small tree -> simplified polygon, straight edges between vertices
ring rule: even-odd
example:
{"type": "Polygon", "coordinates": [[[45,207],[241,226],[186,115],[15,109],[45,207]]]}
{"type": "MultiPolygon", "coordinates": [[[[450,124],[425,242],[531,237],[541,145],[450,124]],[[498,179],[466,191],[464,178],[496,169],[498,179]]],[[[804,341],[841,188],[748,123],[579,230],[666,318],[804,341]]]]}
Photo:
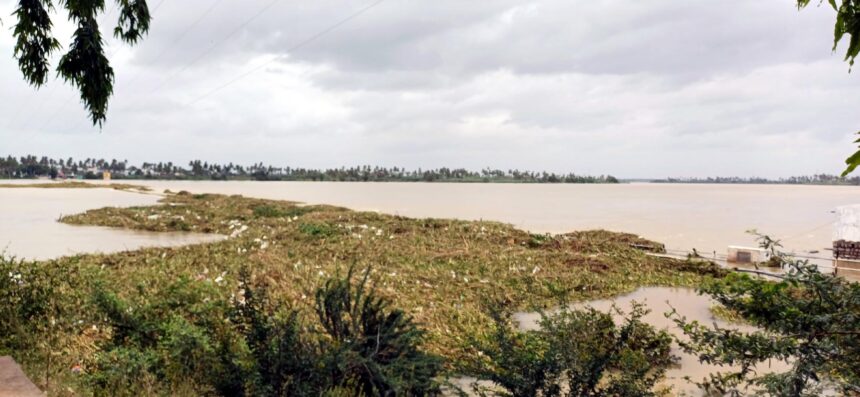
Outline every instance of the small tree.
{"type": "Polygon", "coordinates": [[[708,327],[695,322],[690,322],[674,313],[669,314],[683,330],[689,341],[679,341],[686,351],[698,355],[701,362],[718,365],[734,366],[739,369],[713,374],[697,384],[707,391],[721,394],[740,395],[750,387],[773,396],[817,396],[826,388],[838,389],[846,394],[860,393],[860,285],[831,274],[821,274],[814,265],[777,253],[776,258],[787,270],[783,280],[777,282],[735,273],[706,285],[700,289],[730,310],[734,311],[762,330],[748,333],[716,326],[708,327]],[[786,372],[762,374],[756,372],[756,366],[762,366],[772,361],[787,361],[791,366],[786,372]]]}
{"type": "Polygon", "coordinates": [[[482,388],[476,385],[476,391],[482,395],[491,395],[517,397],[556,396],[580,397],[603,396],[654,396],[653,386],[661,379],[666,369],[675,360],[670,354],[672,338],[664,331],[658,331],[640,320],[648,311],[638,304],[634,304],[630,313],[626,315],[617,309],[612,312],[604,313],[591,308],[576,310],[565,308],[553,315],[542,314],[540,330],[523,332],[514,329],[510,310],[495,308],[488,309],[495,326],[486,341],[475,341],[478,350],[487,360],[470,372],[479,379],[493,382],[497,387],[482,388]],[[622,318],[620,323],[615,323],[614,314],[622,318]]]}

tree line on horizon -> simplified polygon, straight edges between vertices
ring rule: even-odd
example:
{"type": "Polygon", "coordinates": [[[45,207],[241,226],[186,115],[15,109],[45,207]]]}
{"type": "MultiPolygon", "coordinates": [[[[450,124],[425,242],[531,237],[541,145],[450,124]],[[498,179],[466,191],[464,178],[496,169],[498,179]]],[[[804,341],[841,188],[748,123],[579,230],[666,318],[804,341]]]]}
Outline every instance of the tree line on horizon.
{"type": "Polygon", "coordinates": [[[860,185],[860,177],[856,176],[852,177],[846,177],[828,174],[816,174],[807,176],[795,176],[784,178],[771,179],[760,177],[718,177],[696,178],[668,178],[651,181],[657,183],[687,183],[694,184],[698,183],[717,184],[785,184],[808,185],[860,185]]]}
{"type": "Polygon", "coordinates": [[[145,162],[138,166],[129,164],[128,160],[110,160],[90,158],[76,160],[72,158],[58,159],[30,155],[17,158],[13,156],[0,157],[0,178],[23,179],[48,177],[54,179],[101,179],[104,172],[110,172],[112,179],[167,179],[224,180],[297,181],[391,182],[500,182],[523,183],[619,183],[618,179],[610,175],[588,176],[571,173],[566,174],[513,170],[503,170],[486,168],[479,171],[447,167],[411,170],[400,167],[361,166],[321,169],[294,167],[275,167],[261,162],[248,166],[231,163],[222,164],[193,160],[186,167],[170,162],[145,162]]]}

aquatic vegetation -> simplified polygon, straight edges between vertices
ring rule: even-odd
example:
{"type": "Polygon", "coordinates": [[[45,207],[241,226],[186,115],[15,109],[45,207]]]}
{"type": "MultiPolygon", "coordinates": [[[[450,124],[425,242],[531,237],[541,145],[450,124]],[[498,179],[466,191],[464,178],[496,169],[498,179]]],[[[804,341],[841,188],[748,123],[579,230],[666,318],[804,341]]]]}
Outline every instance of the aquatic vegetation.
{"type": "Polygon", "coordinates": [[[256,217],[291,217],[303,215],[309,212],[313,211],[313,209],[305,207],[299,207],[294,205],[282,206],[277,206],[269,204],[263,204],[265,205],[260,205],[253,208],[253,212],[256,217]]]}
{"type": "MultiPolygon", "coordinates": [[[[37,263],[39,268],[67,284],[75,283],[73,296],[70,288],[57,289],[56,300],[76,302],[64,316],[74,322],[74,328],[58,333],[61,365],[51,366],[73,380],[63,381],[63,387],[90,388],[67,370],[79,364],[84,375],[101,368],[91,360],[109,334],[92,317],[96,303],[87,298],[101,289],[122,302],[166,296],[178,281],[199,287],[210,301],[240,299],[240,269],[252,268],[255,278],[265,281],[272,306],[294,308],[298,317],[321,326],[313,313],[314,292],[339,271],[353,266],[359,269],[371,268],[369,279],[376,293],[409,316],[426,332],[420,350],[444,358],[447,371],[478,358],[470,345],[470,336],[487,332],[493,325],[480,303],[488,295],[504,297],[516,310],[532,310],[554,306],[559,292],[574,300],[608,297],[647,285],[694,286],[709,278],[723,275],[713,264],[680,261],[648,256],[637,246],[661,246],[632,235],[601,231],[576,232],[541,237],[541,244],[532,244],[535,236],[502,223],[435,219],[415,219],[322,205],[304,206],[296,203],[231,196],[179,194],[166,194],[160,205],[128,208],[104,208],[62,218],[62,222],[81,225],[97,225],[156,231],[188,230],[221,234],[230,237],[219,242],[171,248],[153,248],[103,255],[81,255],[37,263]],[[87,277],[62,277],[71,266],[87,277]]],[[[198,333],[186,333],[188,323],[174,323],[178,344],[201,342],[198,333]]],[[[27,371],[36,371],[45,365],[35,354],[20,360],[27,371]]],[[[175,298],[170,310],[195,312],[195,305],[175,298]]],[[[149,360],[117,350],[116,358],[149,360]]],[[[144,300],[130,306],[134,311],[147,306],[144,300]]],[[[44,385],[44,377],[30,374],[37,383],[44,385]]],[[[194,315],[186,321],[194,326],[194,315]]]]}

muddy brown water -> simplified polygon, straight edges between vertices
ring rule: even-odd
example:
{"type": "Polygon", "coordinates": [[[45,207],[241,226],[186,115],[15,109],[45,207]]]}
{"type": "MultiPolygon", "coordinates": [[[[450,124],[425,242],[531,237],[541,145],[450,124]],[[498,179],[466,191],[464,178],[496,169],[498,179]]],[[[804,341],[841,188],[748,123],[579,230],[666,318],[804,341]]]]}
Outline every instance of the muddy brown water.
{"type": "Polygon", "coordinates": [[[80,213],[90,209],[105,207],[125,207],[157,204],[158,196],[104,189],[82,189],[0,188],[0,252],[20,258],[40,260],[82,253],[107,253],[156,246],[175,246],[221,240],[222,236],[197,233],[160,233],[101,227],[68,225],[56,222],[61,216],[80,213]]]}
{"type": "Polygon", "coordinates": [[[634,233],[664,243],[670,248],[725,254],[728,245],[755,245],[754,239],[744,232],[754,228],[784,240],[786,248],[800,252],[823,249],[831,246],[835,206],[860,203],[860,188],[848,186],[675,184],[636,183],[611,185],[581,184],[513,184],[401,183],[194,181],[132,181],[160,191],[166,189],[205,193],[239,194],[251,197],[300,201],[312,204],[333,204],[359,210],[376,211],[413,217],[430,217],[502,221],[530,231],[557,233],[589,229],[604,229],[634,233]]]}
{"type": "Polygon", "coordinates": [[[19,366],[11,357],[5,356],[0,357],[0,397],[43,397],[46,395],[38,389],[26,376],[19,366]]]}

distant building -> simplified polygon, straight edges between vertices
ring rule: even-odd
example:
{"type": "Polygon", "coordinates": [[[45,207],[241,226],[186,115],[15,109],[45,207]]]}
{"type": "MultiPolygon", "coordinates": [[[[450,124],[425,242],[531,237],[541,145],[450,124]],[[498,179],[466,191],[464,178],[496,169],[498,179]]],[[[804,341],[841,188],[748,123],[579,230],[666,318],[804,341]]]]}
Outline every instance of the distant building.
{"type": "Polygon", "coordinates": [[[111,175],[110,171],[103,171],[102,176],[103,176],[103,180],[108,181],[112,180],[111,179],[111,175]]]}

